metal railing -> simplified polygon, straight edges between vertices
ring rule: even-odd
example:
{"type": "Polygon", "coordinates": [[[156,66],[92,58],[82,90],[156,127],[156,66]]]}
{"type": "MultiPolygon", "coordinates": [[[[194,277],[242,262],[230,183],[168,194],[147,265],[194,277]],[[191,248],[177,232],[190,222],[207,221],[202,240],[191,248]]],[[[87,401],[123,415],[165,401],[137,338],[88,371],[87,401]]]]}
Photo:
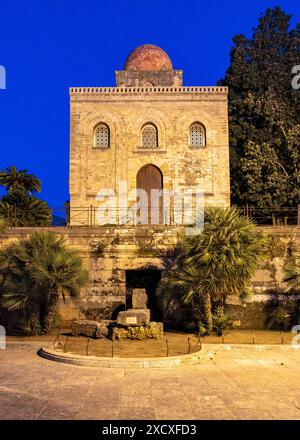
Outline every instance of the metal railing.
{"type": "MultiPolygon", "coordinates": [[[[100,208],[91,205],[87,207],[67,207],[51,208],[52,219],[51,226],[58,227],[84,227],[115,226],[126,225],[130,226],[147,225],[153,226],[157,225],[176,226],[193,226],[194,222],[189,220],[184,217],[184,213],[178,213],[169,208],[167,209],[156,209],[148,210],[124,208],[114,209],[100,208]]],[[[247,206],[238,208],[242,215],[249,217],[259,226],[300,226],[300,204],[297,208],[286,207],[270,210],[247,206]]],[[[25,224],[20,224],[20,217],[26,220],[25,210],[15,209],[14,206],[7,216],[7,221],[10,227],[29,226],[25,224]]]]}
{"type": "MultiPolygon", "coordinates": [[[[170,208],[166,209],[152,209],[151,212],[146,208],[145,210],[139,209],[103,209],[93,206],[82,208],[71,208],[65,217],[66,225],[88,226],[131,225],[167,225],[171,226],[182,225],[189,225],[194,224],[187,220],[182,212],[178,213],[174,212],[170,208]],[[99,212],[101,217],[101,221],[99,221],[99,212]]],[[[250,218],[258,225],[267,226],[295,226],[300,225],[300,205],[297,207],[286,207],[275,209],[265,209],[247,206],[238,208],[241,214],[250,218]]]]}
{"type": "Polygon", "coordinates": [[[199,343],[199,337],[193,335],[181,338],[180,343],[171,341],[163,336],[156,339],[147,339],[143,341],[140,340],[116,339],[111,335],[104,338],[95,338],[84,336],[74,336],[70,333],[63,333],[59,330],[53,341],[53,349],[59,353],[63,353],[76,354],[81,356],[112,357],[125,358],[133,357],[142,359],[148,357],[161,357],[178,356],[192,354],[202,350],[203,343],[202,339],[199,343]]]}
{"type": "Polygon", "coordinates": [[[252,219],[256,224],[265,226],[269,225],[274,226],[293,226],[300,225],[300,205],[297,207],[284,207],[276,209],[266,209],[247,206],[239,208],[240,212],[244,215],[252,219]]]}

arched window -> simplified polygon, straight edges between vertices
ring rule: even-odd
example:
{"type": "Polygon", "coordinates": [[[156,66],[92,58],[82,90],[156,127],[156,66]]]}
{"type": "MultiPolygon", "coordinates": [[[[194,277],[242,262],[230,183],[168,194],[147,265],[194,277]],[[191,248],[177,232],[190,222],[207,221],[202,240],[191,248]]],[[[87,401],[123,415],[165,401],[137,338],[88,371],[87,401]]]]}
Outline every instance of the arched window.
{"type": "Polygon", "coordinates": [[[206,145],[206,140],[205,129],[203,125],[197,122],[195,122],[190,126],[189,133],[189,145],[192,147],[201,147],[206,145]]]}
{"type": "Polygon", "coordinates": [[[106,148],[110,146],[110,133],[109,128],[106,124],[102,123],[101,123],[95,128],[94,135],[94,147],[99,148],[106,148]]]}
{"type": "Polygon", "coordinates": [[[156,126],[152,124],[146,124],[142,129],[141,138],[142,136],[142,148],[154,148],[158,147],[158,134],[156,126]]]}

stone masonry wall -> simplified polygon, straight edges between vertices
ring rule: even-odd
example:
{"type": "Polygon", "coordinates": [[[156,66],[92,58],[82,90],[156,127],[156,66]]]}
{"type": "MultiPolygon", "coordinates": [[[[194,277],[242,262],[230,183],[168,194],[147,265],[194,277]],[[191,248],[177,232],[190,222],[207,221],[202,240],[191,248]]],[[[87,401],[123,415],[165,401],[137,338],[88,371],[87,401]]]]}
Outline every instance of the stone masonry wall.
{"type": "MultiPolygon", "coordinates": [[[[60,303],[60,312],[65,321],[81,318],[110,318],[115,315],[120,308],[124,307],[126,299],[125,271],[132,269],[156,269],[163,270],[163,264],[159,256],[159,249],[171,248],[176,242],[181,228],[175,227],[114,227],[110,227],[84,228],[17,228],[9,229],[4,235],[0,236],[0,246],[4,246],[11,241],[26,236],[37,230],[50,230],[65,237],[68,244],[79,253],[90,274],[90,281],[88,287],[82,290],[80,298],[76,299],[67,299],[65,304],[60,303]]],[[[272,255],[268,258],[263,260],[253,280],[253,295],[249,303],[245,306],[240,304],[233,298],[229,299],[230,306],[242,328],[262,328],[264,324],[268,310],[267,305],[269,301],[278,299],[283,287],[282,280],[282,269],[286,261],[287,253],[291,248],[294,254],[300,255],[300,226],[296,227],[264,227],[264,231],[272,236],[277,244],[272,251],[272,255]]]]}
{"type": "Polygon", "coordinates": [[[230,206],[230,200],[228,123],[227,102],[227,88],[218,87],[146,88],[113,88],[71,88],[70,93],[71,104],[70,141],[70,169],[71,225],[88,225],[86,210],[91,206],[97,209],[99,202],[96,198],[98,191],[104,188],[113,190],[118,200],[120,180],[126,182],[128,193],[136,188],[136,176],[141,167],[147,164],[153,164],[161,170],[163,177],[163,185],[165,190],[181,191],[186,189],[203,188],[206,205],[230,206]],[[145,123],[153,123],[158,129],[158,148],[146,149],[141,146],[141,130],[145,123]],[[206,147],[189,147],[189,126],[195,122],[199,122],[204,125],[206,132],[206,147]],[[101,122],[107,124],[110,130],[110,148],[94,148],[94,128],[101,122]]]}

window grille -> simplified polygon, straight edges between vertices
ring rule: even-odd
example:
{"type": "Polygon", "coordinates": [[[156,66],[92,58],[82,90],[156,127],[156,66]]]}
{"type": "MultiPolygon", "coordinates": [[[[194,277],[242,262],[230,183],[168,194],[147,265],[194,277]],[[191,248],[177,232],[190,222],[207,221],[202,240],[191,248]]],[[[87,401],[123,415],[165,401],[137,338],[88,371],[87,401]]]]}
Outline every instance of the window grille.
{"type": "Polygon", "coordinates": [[[156,148],[158,145],[158,138],[157,129],[154,125],[150,124],[147,124],[142,130],[142,147],[145,148],[156,148]]]}
{"type": "Polygon", "coordinates": [[[110,143],[110,135],[108,126],[105,124],[101,123],[96,127],[94,135],[94,146],[100,148],[102,148],[109,147],[110,143]]]}
{"type": "Polygon", "coordinates": [[[189,135],[189,145],[194,147],[205,146],[206,142],[205,137],[205,130],[203,126],[199,123],[194,123],[190,126],[189,135]]]}

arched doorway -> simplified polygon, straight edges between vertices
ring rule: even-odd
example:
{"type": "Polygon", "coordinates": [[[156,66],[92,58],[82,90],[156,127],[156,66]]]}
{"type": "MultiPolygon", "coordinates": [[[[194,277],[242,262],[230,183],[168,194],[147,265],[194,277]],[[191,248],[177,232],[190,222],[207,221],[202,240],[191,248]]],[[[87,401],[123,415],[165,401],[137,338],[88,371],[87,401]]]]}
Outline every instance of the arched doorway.
{"type": "Polygon", "coordinates": [[[156,289],[161,278],[161,271],[157,269],[149,269],[125,270],[126,282],[126,309],[132,308],[132,293],[133,289],[138,288],[142,288],[146,289],[148,300],[147,306],[151,312],[151,320],[156,321],[162,321],[162,313],[157,300],[156,289]]]}
{"type": "Polygon", "coordinates": [[[163,221],[163,196],[162,192],[163,188],[163,175],[159,168],[151,164],[147,164],[138,171],[136,181],[136,188],[139,189],[144,190],[144,196],[139,198],[140,211],[138,214],[139,219],[138,223],[143,224],[161,224],[163,221]]]}

